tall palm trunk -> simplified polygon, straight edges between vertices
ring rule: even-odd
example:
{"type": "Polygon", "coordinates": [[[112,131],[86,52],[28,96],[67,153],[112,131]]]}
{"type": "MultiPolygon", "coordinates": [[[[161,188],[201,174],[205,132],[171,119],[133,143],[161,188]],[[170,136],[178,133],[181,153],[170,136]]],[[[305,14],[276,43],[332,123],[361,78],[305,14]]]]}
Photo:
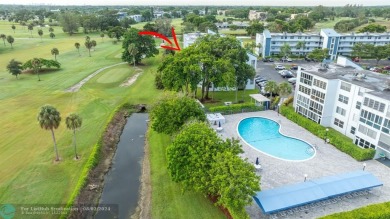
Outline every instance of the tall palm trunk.
{"type": "Polygon", "coordinates": [[[88,49],[89,53],[89,57],[91,57],[90,49],[88,49]]]}
{"type": "Polygon", "coordinates": [[[133,64],[135,68],[135,55],[133,58],[133,64]]]}
{"type": "Polygon", "coordinates": [[[41,81],[39,73],[39,71],[36,72],[38,77],[38,81],[41,81]]]}
{"type": "Polygon", "coordinates": [[[80,57],[81,55],[78,47],[78,52],[80,57]]]}
{"type": "Polygon", "coordinates": [[[74,136],[73,143],[75,152],[75,156],[77,160],[78,159],[77,150],[76,140],[76,136],[75,129],[73,129],[73,136],[74,134],[73,138],[74,136]]]}
{"type": "Polygon", "coordinates": [[[56,141],[54,133],[54,131],[55,130],[51,129],[52,136],[54,144],[54,148],[56,155],[56,161],[59,161],[59,157],[57,148],[56,141]]]}

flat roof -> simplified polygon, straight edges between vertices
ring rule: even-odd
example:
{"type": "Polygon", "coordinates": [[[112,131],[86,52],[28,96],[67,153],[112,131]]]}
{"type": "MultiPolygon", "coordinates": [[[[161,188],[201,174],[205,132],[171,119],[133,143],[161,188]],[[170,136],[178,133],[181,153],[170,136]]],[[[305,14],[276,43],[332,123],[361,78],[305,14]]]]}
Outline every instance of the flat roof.
{"type": "Polygon", "coordinates": [[[251,97],[258,102],[264,102],[269,101],[271,100],[266,97],[260,94],[250,94],[249,96],[251,97]]]}
{"type": "Polygon", "coordinates": [[[322,178],[310,180],[300,183],[288,185],[259,192],[253,197],[264,213],[273,213],[319,201],[358,191],[364,190],[384,185],[374,175],[366,171],[359,170],[359,171],[350,172],[338,175],[328,176],[322,178]]]}
{"type": "Polygon", "coordinates": [[[352,67],[344,67],[334,64],[330,63],[328,69],[324,70],[320,70],[319,64],[315,66],[309,67],[304,66],[306,69],[300,71],[309,73],[329,80],[337,79],[366,88],[372,90],[372,92],[368,92],[373,95],[378,96],[384,99],[390,100],[390,92],[388,83],[390,83],[390,79],[389,75],[384,74],[371,71],[367,70],[358,70],[352,67]]]}

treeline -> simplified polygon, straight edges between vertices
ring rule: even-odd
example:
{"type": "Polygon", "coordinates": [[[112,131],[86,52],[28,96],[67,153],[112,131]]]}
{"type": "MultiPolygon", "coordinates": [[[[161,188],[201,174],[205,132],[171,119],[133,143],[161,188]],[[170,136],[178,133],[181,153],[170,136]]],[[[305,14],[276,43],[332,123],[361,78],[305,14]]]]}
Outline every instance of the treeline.
{"type": "Polygon", "coordinates": [[[363,19],[355,18],[357,19],[346,20],[342,20],[336,23],[334,27],[335,30],[341,32],[345,32],[350,31],[356,27],[357,27],[361,25],[366,24],[370,21],[369,20],[365,18],[363,19]]]}

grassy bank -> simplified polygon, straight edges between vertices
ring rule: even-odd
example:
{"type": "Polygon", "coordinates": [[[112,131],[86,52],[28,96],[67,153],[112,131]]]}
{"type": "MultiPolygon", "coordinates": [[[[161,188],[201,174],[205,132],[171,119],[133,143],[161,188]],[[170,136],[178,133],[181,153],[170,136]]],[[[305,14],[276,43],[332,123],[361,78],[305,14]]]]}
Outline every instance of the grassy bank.
{"type": "Polygon", "coordinates": [[[152,188],[152,218],[166,219],[171,218],[187,218],[185,219],[211,218],[216,219],[225,217],[221,211],[210,202],[207,198],[200,194],[192,192],[188,192],[182,193],[182,189],[180,185],[172,181],[168,173],[167,167],[166,148],[170,142],[170,137],[167,135],[159,134],[149,129],[148,134],[148,139],[150,147],[151,176],[152,188]]]}

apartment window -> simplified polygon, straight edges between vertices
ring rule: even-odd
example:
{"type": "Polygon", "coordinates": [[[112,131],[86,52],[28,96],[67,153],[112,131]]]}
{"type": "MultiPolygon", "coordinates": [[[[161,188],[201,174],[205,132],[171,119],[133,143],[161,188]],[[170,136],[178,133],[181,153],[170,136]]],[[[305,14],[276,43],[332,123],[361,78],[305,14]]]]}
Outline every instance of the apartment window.
{"type": "Polygon", "coordinates": [[[339,115],[345,116],[346,112],[346,110],[338,106],[336,108],[336,113],[341,114],[339,115]]]}
{"type": "Polygon", "coordinates": [[[348,104],[348,102],[349,98],[345,96],[340,94],[338,100],[338,101],[343,103],[348,104]]]}
{"type": "Polygon", "coordinates": [[[290,39],[294,39],[293,35],[292,37],[291,35],[290,39]]]}
{"type": "Polygon", "coordinates": [[[352,85],[344,82],[341,82],[340,89],[350,92],[351,86],[352,85]]]}
{"type": "Polygon", "coordinates": [[[381,39],[381,37],[378,37],[378,39],[381,39]]]}
{"type": "Polygon", "coordinates": [[[315,86],[321,88],[325,90],[326,88],[327,83],[323,81],[316,79],[314,79],[313,84],[315,86]]]}
{"type": "Polygon", "coordinates": [[[300,82],[301,82],[303,83],[311,86],[312,84],[312,82],[313,76],[308,74],[304,73],[301,72],[300,82]]]}
{"type": "Polygon", "coordinates": [[[344,122],[343,121],[336,118],[335,117],[334,124],[334,125],[339,126],[337,127],[343,128],[344,122]]]}
{"type": "Polygon", "coordinates": [[[361,109],[361,102],[357,101],[356,104],[356,109],[361,109]]]}
{"type": "Polygon", "coordinates": [[[310,101],[310,105],[309,109],[314,112],[320,115],[322,115],[322,111],[323,107],[322,105],[314,101],[310,101]]]}
{"type": "Polygon", "coordinates": [[[371,39],[373,37],[369,36],[368,39],[371,39]]]}
{"type": "Polygon", "coordinates": [[[301,39],[300,35],[298,38],[299,39],[301,39]]]}
{"type": "Polygon", "coordinates": [[[355,134],[356,130],[356,128],[352,126],[350,132],[351,134],[355,134]]]}
{"type": "Polygon", "coordinates": [[[358,138],[355,142],[355,144],[356,144],[364,148],[371,148],[375,149],[375,145],[374,145],[367,141],[361,138],[359,140],[358,138]]]}
{"type": "Polygon", "coordinates": [[[363,39],[363,37],[360,37],[360,39],[363,39]]]}
{"type": "Polygon", "coordinates": [[[375,128],[375,129],[380,130],[380,127],[382,123],[383,119],[384,118],[380,116],[370,112],[363,109],[362,109],[360,114],[360,118],[359,121],[368,125],[375,128]]]}
{"type": "Polygon", "coordinates": [[[299,85],[299,91],[304,93],[308,95],[310,95],[310,90],[311,92],[310,88],[304,87],[306,86],[299,85]]]}
{"type": "Polygon", "coordinates": [[[382,129],[383,132],[389,134],[390,134],[390,120],[389,119],[385,119],[384,122],[382,129]]]}
{"type": "Polygon", "coordinates": [[[321,103],[324,103],[325,95],[325,93],[319,91],[314,89],[312,89],[311,92],[311,99],[313,99],[321,103]]]}
{"type": "Polygon", "coordinates": [[[375,139],[377,134],[377,132],[369,128],[362,125],[359,125],[359,127],[358,131],[363,134],[370,137],[371,138],[375,139]]]}
{"type": "Polygon", "coordinates": [[[298,95],[297,100],[297,104],[298,104],[306,108],[309,108],[309,105],[310,99],[303,96],[299,94],[298,95]]]}
{"type": "Polygon", "coordinates": [[[276,42],[272,42],[272,44],[276,44],[276,42]]]}
{"type": "Polygon", "coordinates": [[[311,39],[311,37],[308,37],[308,39],[311,39]]]}
{"type": "Polygon", "coordinates": [[[376,110],[380,112],[384,112],[385,104],[378,101],[376,101],[372,99],[365,97],[364,100],[363,105],[376,110]]]}

